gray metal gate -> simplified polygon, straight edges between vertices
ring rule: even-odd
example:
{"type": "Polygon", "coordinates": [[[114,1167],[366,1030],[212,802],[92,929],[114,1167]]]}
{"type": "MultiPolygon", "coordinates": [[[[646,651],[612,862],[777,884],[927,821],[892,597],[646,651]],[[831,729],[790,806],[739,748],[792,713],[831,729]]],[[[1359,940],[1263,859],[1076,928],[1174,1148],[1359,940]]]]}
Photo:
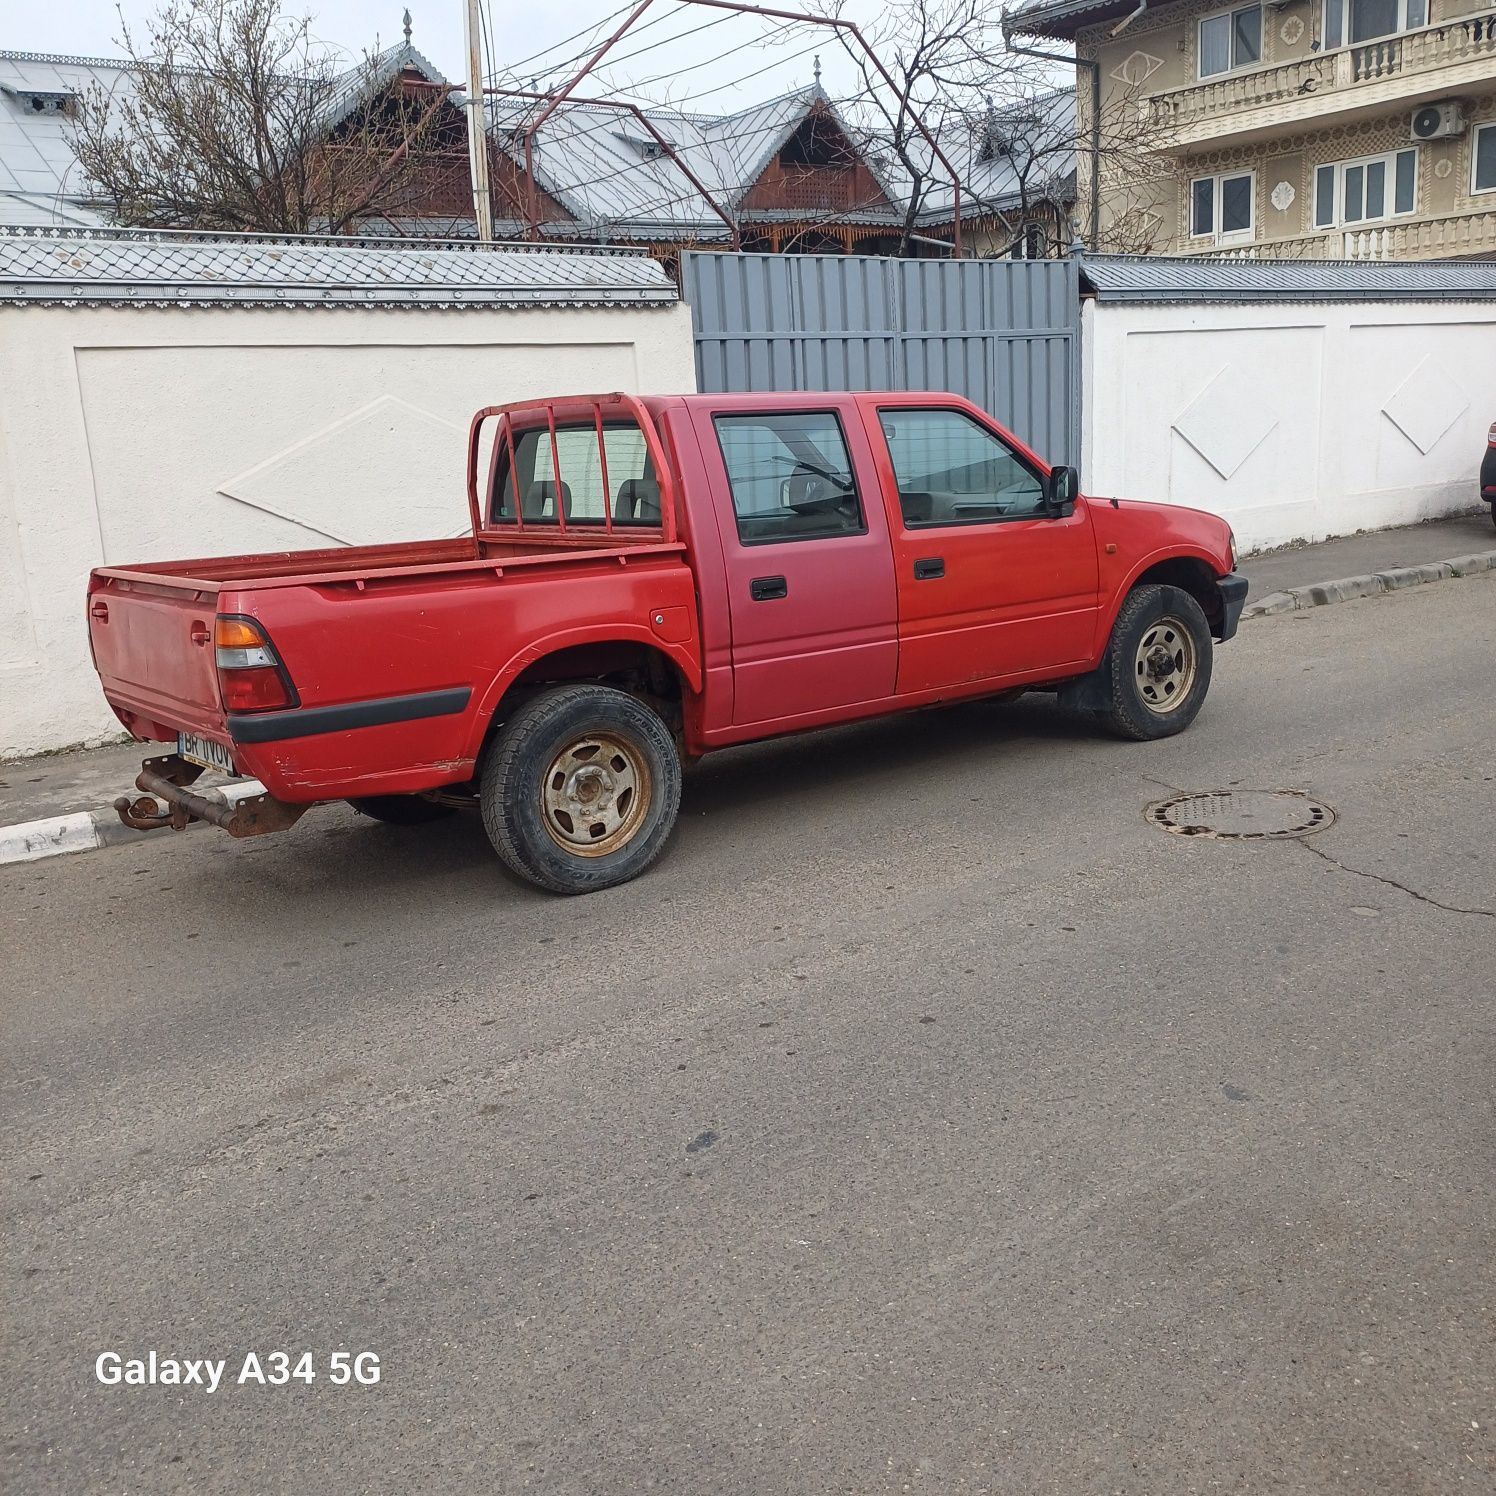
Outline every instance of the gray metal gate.
{"type": "Polygon", "coordinates": [[[682,286],[693,313],[697,383],[703,392],[836,389],[951,390],[980,405],[1052,462],[1078,463],[1080,445],[1079,270],[1074,261],[948,261],[700,252],[682,255],[682,286]]]}

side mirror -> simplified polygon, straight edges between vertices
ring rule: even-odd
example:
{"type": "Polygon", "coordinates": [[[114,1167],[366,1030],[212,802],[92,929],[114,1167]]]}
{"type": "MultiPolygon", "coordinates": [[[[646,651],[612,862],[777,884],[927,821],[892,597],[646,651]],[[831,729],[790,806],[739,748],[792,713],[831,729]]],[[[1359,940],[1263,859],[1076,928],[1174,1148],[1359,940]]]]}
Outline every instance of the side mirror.
{"type": "Polygon", "coordinates": [[[1052,468],[1045,486],[1045,508],[1052,517],[1064,517],[1073,513],[1075,501],[1079,493],[1079,476],[1077,470],[1070,466],[1057,466],[1052,468]]]}

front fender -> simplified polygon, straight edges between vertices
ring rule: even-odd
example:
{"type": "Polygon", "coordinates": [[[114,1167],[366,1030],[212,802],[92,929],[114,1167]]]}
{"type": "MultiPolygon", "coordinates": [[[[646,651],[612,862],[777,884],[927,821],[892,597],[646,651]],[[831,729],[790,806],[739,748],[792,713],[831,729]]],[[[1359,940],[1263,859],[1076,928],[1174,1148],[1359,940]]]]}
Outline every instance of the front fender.
{"type": "Polygon", "coordinates": [[[1093,643],[1093,664],[1100,661],[1125,598],[1149,571],[1165,563],[1181,561],[1196,563],[1205,569],[1213,581],[1230,572],[1229,557],[1224,561],[1198,545],[1176,543],[1163,545],[1133,561],[1113,578],[1106,579],[1109,588],[1108,601],[1098,612],[1098,631],[1093,643]]]}

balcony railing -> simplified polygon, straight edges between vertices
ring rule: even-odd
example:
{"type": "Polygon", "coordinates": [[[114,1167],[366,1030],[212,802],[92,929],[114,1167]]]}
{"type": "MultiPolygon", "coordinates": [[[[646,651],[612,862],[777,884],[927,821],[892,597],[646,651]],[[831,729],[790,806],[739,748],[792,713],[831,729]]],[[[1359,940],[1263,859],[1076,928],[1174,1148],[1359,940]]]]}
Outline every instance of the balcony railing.
{"type": "Polygon", "coordinates": [[[1435,218],[1363,226],[1200,252],[1190,257],[1220,259],[1345,260],[1360,261],[1448,259],[1496,253],[1496,206],[1487,209],[1435,218]]]}
{"type": "Polygon", "coordinates": [[[783,166],[775,162],[754,189],[746,205],[756,209],[803,211],[849,211],[867,205],[877,190],[860,179],[854,166],[783,166]]]}
{"type": "Polygon", "coordinates": [[[1178,126],[1308,96],[1316,97],[1365,84],[1406,77],[1412,78],[1464,63],[1489,59],[1496,67],[1496,12],[1488,11],[1277,65],[1230,74],[1154,95],[1148,100],[1155,125],[1178,126]]]}

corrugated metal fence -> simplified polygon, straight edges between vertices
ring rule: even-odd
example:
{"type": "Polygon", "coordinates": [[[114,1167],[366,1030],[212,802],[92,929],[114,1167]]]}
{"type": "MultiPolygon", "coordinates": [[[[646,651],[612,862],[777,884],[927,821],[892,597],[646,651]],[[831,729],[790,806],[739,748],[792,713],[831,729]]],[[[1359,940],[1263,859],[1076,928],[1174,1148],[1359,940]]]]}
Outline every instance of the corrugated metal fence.
{"type": "Polygon", "coordinates": [[[868,257],[692,253],[682,256],[682,284],[693,315],[698,387],[704,391],[853,389],[952,390],[988,410],[1050,461],[1078,463],[1080,443],[1079,295],[1077,265],[1071,261],[935,261],[868,257]]]}

